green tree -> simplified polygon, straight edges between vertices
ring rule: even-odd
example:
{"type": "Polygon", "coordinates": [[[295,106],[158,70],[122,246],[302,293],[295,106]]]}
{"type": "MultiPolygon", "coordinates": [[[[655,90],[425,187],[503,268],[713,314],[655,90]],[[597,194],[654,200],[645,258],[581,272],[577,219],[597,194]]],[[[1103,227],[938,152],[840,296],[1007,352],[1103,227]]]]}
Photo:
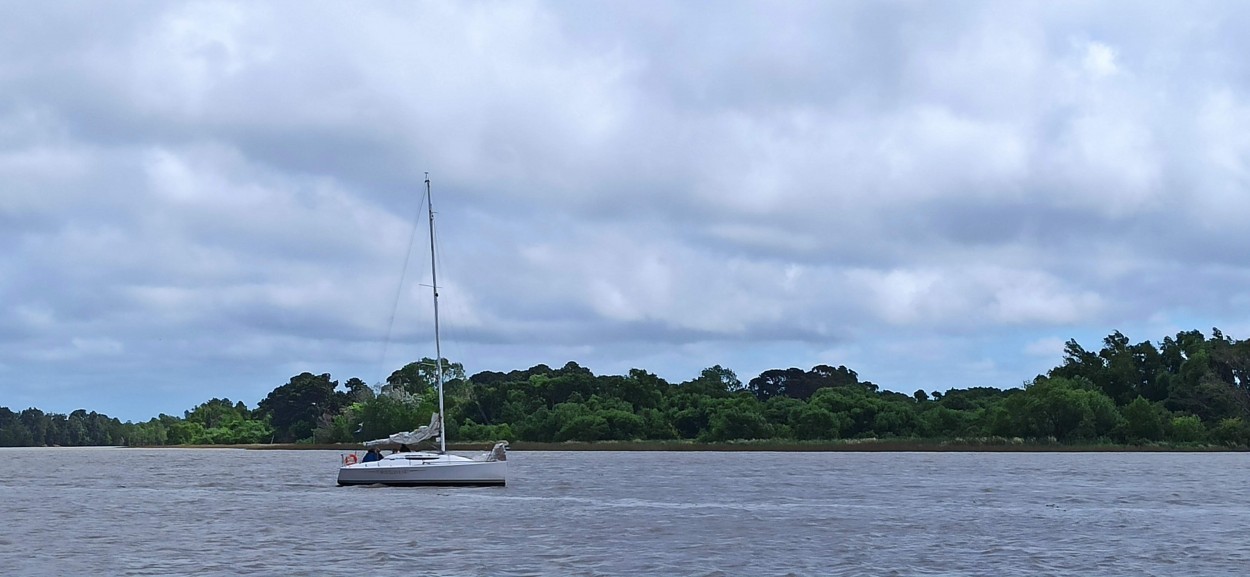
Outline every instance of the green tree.
{"type": "Polygon", "coordinates": [[[184,413],[185,420],[200,423],[204,428],[208,429],[225,426],[230,422],[249,420],[252,412],[242,402],[232,403],[228,398],[218,399],[214,398],[184,413]]]}
{"type": "Polygon", "coordinates": [[[820,389],[809,399],[809,404],[839,416],[838,420],[841,425],[839,436],[844,438],[874,436],[874,427],[878,425],[877,416],[888,405],[869,387],[857,386],[829,387],[820,389]]]}
{"type": "MultiPolygon", "coordinates": [[[[439,364],[434,359],[426,357],[408,364],[392,373],[388,378],[384,389],[396,388],[415,395],[420,395],[432,388],[436,387],[439,364]]],[[[445,358],[441,360],[445,390],[452,387],[465,380],[465,372],[462,363],[454,363],[445,358]]]]}
{"type": "Polygon", "coordinates": [[[645,438],[646,424],[642,417],[632,412],[618,409],[610,409],[596,412],[595,414],[603,418],[608,423],[608,430],[605,438],[613,440],[637,440],[645,438]]]}
{"type": "Polygon", "coordinates": [[[1121,412],[1124,418],[1122,425],[1122,439],[1130,442],[1157,441],[1162,440],[1164,433],[1165,417],[1164,412],[1142,396],[1138,396],[1131,402],[1126,405],[1121,412]]]}
{"type": "Polygon", "coordinates": [[[178,420],[167,426],[167,440],[169,444],[177,445],[202,443],[205,437],[205,429],[200,423],[178,420]]]}
{"type": "Polygon", "coordinates": [[[1241,448],[1250,446],[1250,427],[1245,420],[1239,417],[1221,419],[1210,431],[1209,436],[1213,441],[1227,445],[1231,447],[1241,448]]]}
{"type": "Polygon", "coordinates": [[[47,438],[50,420],[41,410],[34,408],[28,408],[19,414],[18,419],[30,434],[31,444],[37,446],[41,446],[49,444],[47,438]]]}
{"type": "Polygon", "coordinates": [[[648,408],[641,411],[639,415],[643,420],[644,433],[643,438],[657,440],[666,440],[679,438],[678,432],[671,422],[667,419],[665,413],[658,409],[652,409],[648,408]]]}
{"type": "Polygon", "coordinates": [[[703,403],[675,410],[671,414],[671,422],[680,439],[694,439],[705,435],[710,423],[710,412],[707,406],[712,403],[703,403]]]}
{"type": "Polygon", "coordinates": [[[354,377],[347,380],[344,384],[347,389],[347,394],[349,398],[350,402],[364,402],[373,399],[376,395],[373,389],[360,379],[354,377]]]}
{"type": "Polygon", "coordinates": [[[559,442],[566,441],[587,441],[591,442],[608,439],[611,425],[602,416],[595,414],[583,414],[575,417],[564,424],[554,439],[559,442]]]}
{"type": "Polygon", "coordinates": [[[1111,433],[1119,423],[1119,414],[1110,398],[1100,391],[1094,390],[1094,386],[1085,378],[1076,378],[1053,377],[1036,379],[1032,385],[1006,399],[1004,405],[1006,419],[997,423],[999,435],[1032,438],[1053,438],[1063,442],[1098,439],[1111,433]]]}
{"type": "Polygon", "coordinates": [[[791,428],[796,438],[802,440],[837,439],[841,437],[841,431],[850,426],[850,420],[843,413],[836,414],[818,406],[810,405],[805,405],[793,415],[791,428]]]}
{"type": "Polygon", "coordinates": [[[760,405],[749,396],[739,396],[715,400],[712,405],[709,417],[709,425],[703,439],[707,441],[719,441],[765,439],[773,437],[772,427],[763,416],[760,405]]]}
{"type": "Polygon", "coordinates": [[[322,415],[337,415],[348,403],[347,394],[335,390],[339,384],[330,378],[330,374],[315,375],[305,372],[291,378],[289,383],[273,390],[259,403],[257,411],[261,414],[269,417],[277,441],[282,442],[310,439],[322,415]]]}
{"type": "Polygon", "coordinates": [[[34,442],[30,432],[20,419],[18,414],[13,412],[6,407],[0,407],[0,446],[13,447],[31,446],[34,442]]]}
{"type": "Polygon", "coordinates": [[[915,435],[919,427],[919,423],[915,411],[911,405],[905,402],[890,402],[886,401],[881,407],[873,419],[872,430],[876,436],[885,437],[910,437],[915,435]]]}
{"type": "Polygon", "coordinates": [[[954,410],[941,405],[928,407],[917,416],[918,434],[924,437],[974,437],[985,436],[986,432],[978,424],[986,409],[954,410]]]}
{"type": "Polygon", "coordinates": [[[1193,443],[1205,441],[1207,435],[1206,428],[1198,417],[1191,415],[1185,416],[1178,416],[1171,419],[1169,426],[1169,437],[1172,441],[1193,443]]]}
{"type": "Polygon", "coordinates": [[[512,431],[511,427],[507,424],[499,425],[481,425],[470,420],[459,428],[456,438],[465,441],[492,441],[503,440],[514,441],[518,438],[512,431]]]}
{"type": "Polygon", "coordinates": [[[796,434],[793,428],[796,423],[798,414],[808,405],[802,401],[791,397],[777,396],[770,399],[762,405],[762,411],[766,420],[773,429],[775,436],[779,438],[795,438],[796,434]]]}
{"type": "Polygon", "coordinates": [[[732,370],[717,365],[702,370],[698,378],[683,383],[674,388],[671,394],[680,394],[690,397],[724,397],[744,389],[743,385],[736,375],[732,370]]]}

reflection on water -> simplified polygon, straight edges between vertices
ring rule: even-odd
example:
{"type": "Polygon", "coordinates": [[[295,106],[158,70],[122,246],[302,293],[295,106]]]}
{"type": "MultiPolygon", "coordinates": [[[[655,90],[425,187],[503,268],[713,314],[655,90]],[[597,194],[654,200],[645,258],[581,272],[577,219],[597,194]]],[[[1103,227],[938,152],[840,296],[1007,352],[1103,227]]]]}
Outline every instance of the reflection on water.
{"type": "Polygon", "coordinates": [[[1250,566],[1250,548],[1243,536],[1250,514],[1247,454],[1105,453],[711,453],[511,452],[507,488],[335,487],[337,451],[66,449],[0,449],[0,572],[5,574],[216,575],[280,574],[593,575],[605,574],[780,575],[882,574],[1237,575],[1250,566]]]}

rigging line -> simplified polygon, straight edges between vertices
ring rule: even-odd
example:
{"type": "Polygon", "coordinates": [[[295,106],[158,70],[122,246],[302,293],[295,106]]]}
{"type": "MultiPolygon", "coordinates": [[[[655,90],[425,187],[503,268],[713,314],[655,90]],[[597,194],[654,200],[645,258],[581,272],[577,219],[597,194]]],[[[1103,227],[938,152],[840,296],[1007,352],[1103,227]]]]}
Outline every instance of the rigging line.
{"type": "MultiPolygon", "coordinates": [[[[443,265],[443,245],[439,232],[438,223],[431,221],[433,243],[434,249],[434,253],[432,256],[439,271],[444,271],[443,278],[447,278],[446,268],[443,265]]],[[[441,292],[442,286],[431,287],[437,292],[440,300],[443,296],[441,292]]],[[[444,320],[443,331],[446,335],[448,327],[444,320]]],[[[435,355],[447,358],[447,354],[439,353],[435,355]]],[[[436,210],[435,213],[437,216],[441,212],[436,210]]],[[[441,364],[442,359],[435,360],[441,364]]]]}
{"type": "MultiPolygon", "coordinates": [[[[443,337],[441,341],[441,352],[434,354],[442,358],[435,360],[442,366],[444,360],[448,369],[454,363],[453,359],[458,357],[463,358],[460,334],[457,325],[453,322],[448,324],[445,317],[442,321],[441,330],[443,337]],[[453,354],[461,351],[461,354],[453,354]]],[[[440,273],[440,278],[444,280],[451,277],[444,263],[445,243],[443,243],[438,222],[432,220],[433,254],[434,263],[440,273]]],[[[445,282],[434,288],[438,293],[439,302],[444,304],[441,310],[446,311],[446,305],[456,303],[455,294],[452,295],[452,299],[450,303],[445,298],[442,289],[447,286],[445,282]]],[[[443,377],[445,383],[450,377],[445,371],[443,377]]],[[[442,211],[436,208],[435,215],[441,215],[442,211]]],[[[460,367],[463,371],[463,361],[460,367]]]]}
{"type": "MultiPolygon", "coordinates": [[[[451,363],[453,355],[448,353],[447,349],[459,350],[458,344],[461,339],[457,338],[460,334],[454,322],[448,324],[445,317],[442,322],[442,332],[444,336],[442,340],[442,358],[451,363]]],[[[435,251],[434,257],[436,266],[440,272],[440,277],[446,280],[452,276],[444,265],[444,246],[437,221],[434,225],[435,251]]],[[[441,290],[447,284],[445,283],[436,288],[439,293],[440,303],[456,304],[455,293],[452,294],[452,301],[448,303],[441,290]]],[[[435,210],[436,215],[442,214],[440,210],[435,210]]],[[[447,308],[445,304],[442,310],[446,312],[447,308]]]]}
{"type": "MultiPolygon", "coordinates": [[[[441,327],[442,336],[441,349],[435,356],[439,358],[435,361],[443,372],[442,379],[444,386],[454,378],[459,379],[461,387],[457,389],[457,395],[463,394],[464,386],[468,379],[468,373],[465,368],[463,360],[466,356],[463,336],[455,322],[447,323],[444,315],[441,327]],[[458,373],[451,372],[456,369],[459,364],[458,373]],[[452,359],[461,359],[459,362],[452,359]]],[[[442,242],[439,223],[431,221],[434,252],[432,257],[444,283],[435,287],[444,312],[448,311],[448,305],[457,305],[456,296],[461,293],[452,293],[450,301],[446,300],[442,291],[443,287],[447,286],[445,281],[453,276],[444,265],[445,248],[447,244],[442,242]]],[[[441,215],[442,211],[435,209],[435,215],[441,215]]],[[[453,257],[457,253],[453,245],[453,257]]]]}
{"type": "MultiPolygon", "coordinates": [[[[413,219],[408,246],[404,258],[403,265],[393,301],[393,305],[390,313],[387,331],[384,339],[382,351],[378,364],[378,374],[384,373],[387,354],[392,335],[400,299],[402,294],[415,240],[421,221],[421,215],[428,200],[428,194],[423,194],[413,219]]],[[[388,373],[385,378],[390,378],[388,373]]]]}
{"type": "MultiPolygon", "coordinates": [[[[442,325],[443,337],[441,343],[442,352],[441,353],[442,359],[447,361],[448,367],[453,363],[453,358],[463,358],[463,354],[457,354],[461,349],[462,336],[453,314],[452,322],[448,323],[444,314],[442,325]]],[[[444,264],[444,254],[442,238],[436,222],[435,227],[435,234],[438,248],[434,254],[439,271],[445,271],[440,275],[443,280],[451,279],[455,270],[450,271],[444,264]]],[[[456,306],[461,302],[457,299],[458,293],[452,292],[450,301],[444,298],[442,291],[443,286],[447,286],[445,282],[439,288],[440,301],[444,303],[443,312],[449,311],[449,306],[456,306]]],[[[445,382],[448,378],[448,374],[444,374],[445,382]]]]}

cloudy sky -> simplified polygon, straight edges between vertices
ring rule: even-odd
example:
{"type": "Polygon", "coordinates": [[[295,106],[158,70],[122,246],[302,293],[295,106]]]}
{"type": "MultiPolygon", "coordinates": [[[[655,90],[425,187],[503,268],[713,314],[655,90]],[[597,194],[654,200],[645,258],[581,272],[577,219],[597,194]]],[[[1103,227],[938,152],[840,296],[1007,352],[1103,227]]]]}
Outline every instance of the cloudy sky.
{"type": "Polygon", "coordinates": [[[474,372],[577,362],[602,375],[642,368],[679,383],[718,363],[747,380],[770,368],[846,365],[884,388],[903,391],[1018,385],[1058,364],[1067,338],[1095,349],[1115,329],[1137,342],[1215,326],[1237,339],[1249,337],[1250,273],[1250,44],[1243,27],[1250,8],[1241,3],[1036,2],[184,2],[3,2],[0,14],[0,405],[57,412],[85,408],[132,420],[182,412],[214,396],[255,403],[303,370],[375,383],[406,362],[433,354],[427,248],[420,227],[404,272],[429,170],[438,217],[445,355],[474,372]]]}

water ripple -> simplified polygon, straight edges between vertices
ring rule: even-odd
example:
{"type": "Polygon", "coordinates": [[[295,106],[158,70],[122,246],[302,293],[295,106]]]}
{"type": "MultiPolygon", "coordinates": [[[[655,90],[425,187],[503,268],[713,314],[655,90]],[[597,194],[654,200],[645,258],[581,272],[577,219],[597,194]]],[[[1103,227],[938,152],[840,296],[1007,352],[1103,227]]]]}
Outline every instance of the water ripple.
{"type": "Polygon", "coordinates": [[[5,574],[390,575],[748,575],[1239,575],[1250,565],[1250,547],[1242,537],[1249,514],[1246,454],[742,453],[513,453],[508,487],[466,489],[333,486],[339,452],[295,451],[66,449],[5,449],[0,460],[0,566],[5,574]]]}

